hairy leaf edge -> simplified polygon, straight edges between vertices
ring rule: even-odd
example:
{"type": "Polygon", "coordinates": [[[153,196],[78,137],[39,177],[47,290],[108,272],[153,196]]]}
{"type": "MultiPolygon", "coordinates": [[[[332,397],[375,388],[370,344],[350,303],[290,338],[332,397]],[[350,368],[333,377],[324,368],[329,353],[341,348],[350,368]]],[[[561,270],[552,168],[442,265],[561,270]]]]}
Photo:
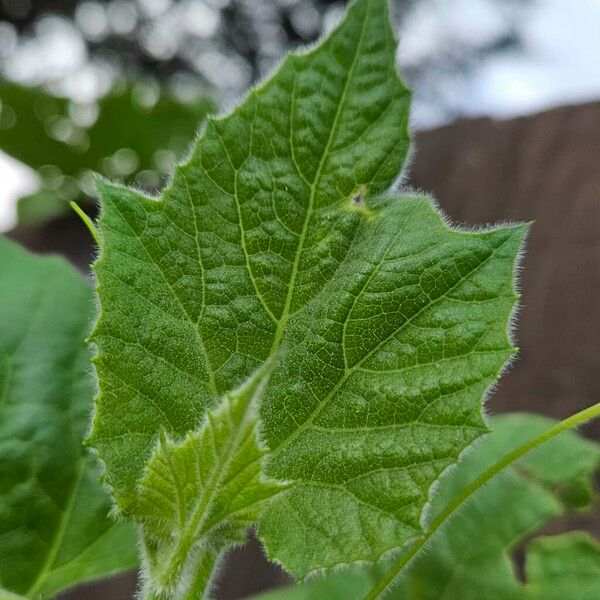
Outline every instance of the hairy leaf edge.
{"type": "MultiPolygon", "coordinates": [[[[429,194],[423,194],[417,189],[400,187],[411,165],[415,152],[414,144],[411,143],[401,171],[386,195],[419,196],[427,198],[433,210],[447,228],[455,233],[486,233],[504,228],[510,228],[522,231],[520,245],[513,266],[512,282],[515,298],[506,329],[508,343],[513,348],[513,352],[498,371],[494,380],[481,397],[482,408],[481,413],[487,431],[461,451],[454,463],[445,468],[429,488],[428,497],[420,518],[421,528],[426,523],[433,497],[442,479],[470,452],[474,450],[490,431],[487,404],[488,398],[494,393],[498,381],[509,369],[518,356],[518,349],[514,343],[520,296],[519,277],[528,230],[533,222],[523,223],[502,221],[491,226],[467,226],[453,222],[440,208],[437,200],[429,194]]],[[[153,196],[135,187],[113,182],[100,175],[95,174],[95,181],[99,194],[99,216],[96,222],[101,222],[103,213],[102,199],[106,197],[106,192],[122,190],[135,195],[139,202],[164,202],[164,196],[172,186],[175,178],[181,170],[190,167],[194,150],[204,137],[208,123],[224,121],[240,106],[258,93],[284,65],[298,57],[309,55],[318,50],[320,46],[343,22],[345,15],[342,15],[337,23],[311,44],[306,45],[289,53],[268,73],[248,89],[238,100],[216,115],[210,115],[201,123],[185,157],[174,168],[172,174],[162,190],[153,196]]],[[[113,500],[114,505],[111,514],[114,518],[123,518],[119,499],[106,477],[106,464],[93,444],[96,415],[96,405],[102,396],[96,372],[95,383],[96,387],[89,429],[83,444],[90,448],[101,468],[101,481],[113,500]]],[[[388,549],[373,560],[360,560],[316,569],[308,573],[304,579],[354,565],[373,564],[400,551],[414,540],[416,536],[402,545],[388,549]]],[[[94,340],[96,330],[103,317],[102,306],[99,295],[95,294],[96,315],[92,322],[91,333],[87,340],[94,347],[92,362],[94,366],[99,356],[99,350],[94,340]]],[[[97,254],[92,264],[92,269],[95,274],[96,267],[103,259],[104,241],[101,227],[97,228],[98,234],[97,254]]],[[[285,565],[270,553],[261,536],[259,525],[257,533],[269,560],[285,569],[285,565]]],[[[261,433],[259,424],[259,443],[262,447],[265,443],[261,433]]],[[[354,0],[348,7],[345,14],[355,6],[359,0],[354,0]]],[[[95,292],[100,291],[100,284],[95,276],[95,292]]],[[[393,27],[394,42],[399,42],[393,27]]],[[[194,429],[201,426],[202,422],[194,424],[194,429]]],[[[389,0],[385,3],[389,12],[389,0]]],[[[398,78],[402,82],[401,76],[397,73],[398,78]]],[[[157,432],[156,441],[160,437],[157,432]]],[[[370,4],[372,0],[365,0],[370,4]]]]}
{"type": "MultiPolygon", "coordinates": [[[[133,185],[127,185],[118,181],[114,182],[97,173],[92,174],[98,194],[97,204],[98,216],[93,224],[95,232],[96,254],[91,266],[94,295],[95,314],[91,320],[90,333],[85,341],[91,346],[91,360],[95,390],[88,429],[83,441],[84,446],[88,448],[100,467],[101,482],[113,501],[112,518],[122,517],[119,498],[106,476],[107,470],[106,464],[94,444],[95,438],[96,407],[102,396],[97,370],[95,366],[100,354],[99,348],[95,341],[96,332],[103,317],[102,305],[99,295],[101,285],[96,275],[96,268],[102,262],[104,255],[104,239],[102,229],[98,224],[102,223],[106,193],[112,190],[120,190],[135,195],[138,202],[163,203],[165,196],[172,187],[175,179],[182,171],[191,166],[195,148],[204,139],[209,122],[220,122],[226,119],[238,108],[248,100],[258,95],[268,82],[288,63],[298,57],[307,56],[319,50],[320,46],[342,26],[348,14],[360,1],[384,3],[389,18],[391,19],[390,0],[352,0],[336,21],[313,42],[302,46],[289,52],[268,71],[233,102],[215,115],[209,115],[201,122],[185,156],[176,163],[166,183],[161,190],[151,194],[133,185]]],[[[387,193],[399,193],[401,184],[412,163],[414,148],[409,132],[409,148],[401,171],[387,193]]],[[[403,82],[396,68],[396,75],[410,96],[410,88],[403,82]]],[[[393,39],[398,47],[398,36],[392,26],[393,39]]],[[[201,426],[201,422],[194,424],[193,430],[201,426]]],[[[410,122],[410,107],[406,119],[410,122]]],[[[148,456],[149,461],[154,449],[148,456]]],[[[262,436],[259,443],[263,443],[262,436]]]]}
{"type": "MultiPolygon", "coordinates": [[[[483,442],[491,431],[490,422],[491,416],[487,409],[488,399],[493,395],[501,379],[509,370],[518,357],[519,349],[515,344],[517,324],[520,307],[520,275],[529,231],[534,221],[525,222],[503,221],[487,226],[469,226],[454,222],[441,208],[438,201],[430,194],[424,194],[412,188],[398,190],[404,198],[423,198],[428,201],[433,211],[440,220],[451,232],[459,233],[483,234],[503,229],[510,229],[522,236],[512,269],[512,288],[515,299],[506,323],[506,338],[513,351],[498,370],[494,380],[482,395],[480,412],[486,431],[461,451],[454,462],[446,467],[428,489],[428,497],[420,517],[421,535],[425,531],[431,508],[433,498],[442,480],[451,473],[466,456],[475,451],[478,445],[483,442]]],[[[421,536],[417,534],[401,545],[389,548],[372,560],[359,560],[348,562],[343,562],[309,571],[298,583],[344,570],[356,566],[372,566],[401,552],[421,536]]],[[[260,532],[260,523],[256,533],[268,560],[282,568],[285,572],[290,573],[284,562],[271,553],[260,532]]],[[[292,482],[289,488],[281,493],[284,495],[295,486],[292,482]]],[[[375,202],[378,197],[391,195],[385,194],[369,199],[375,202]]],[[[261,435],[261,426],[259,422],[259,434],[261,435]]]]}

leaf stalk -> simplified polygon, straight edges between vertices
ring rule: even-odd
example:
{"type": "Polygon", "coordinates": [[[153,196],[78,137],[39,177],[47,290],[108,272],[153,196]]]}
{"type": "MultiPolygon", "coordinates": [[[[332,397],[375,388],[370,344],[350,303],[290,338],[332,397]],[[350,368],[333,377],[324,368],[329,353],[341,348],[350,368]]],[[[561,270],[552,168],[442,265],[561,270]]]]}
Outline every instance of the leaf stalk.
{"type": "Polygon", "coordinates": [[[195,550],[192,557],[191,543],[187,541],[178,544],[170,556],[166,557],[159,554],[147,561],[147,579],[141,596],[146,600],[196,600],[208,597],[208,592],[212,581],[217,570],[218,553],[208,546],[195,550]]]}

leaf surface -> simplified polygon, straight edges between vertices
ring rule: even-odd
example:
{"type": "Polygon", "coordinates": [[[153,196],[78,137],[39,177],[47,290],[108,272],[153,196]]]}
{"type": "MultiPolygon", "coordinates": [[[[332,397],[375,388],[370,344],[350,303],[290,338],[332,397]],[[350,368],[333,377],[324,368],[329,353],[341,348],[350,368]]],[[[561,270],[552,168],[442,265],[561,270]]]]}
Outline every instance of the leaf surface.
{"type": "Polygon", "coordinates": [[[527,582],[524,594],[526,600],[560,600],[567,598],[574,600],[592,600],[597,597],[600,589],[600,544],[585,532],[573,532],[565,535],[540,537],[531,544],[528,550],[525,569],[527,582]]]}
{"type": "Polygon", "coordinates": [[[272,364],[268,362],[241,387],[225,396],[216,407],[208,411],[203,426],[178,443],[162,437],[138,486],[139,499],[134,512],[136,520],[143,524],[148,550],[148,560],[152,586],[165,597],[182,598],[189,584],[184,575],[195,573],[202,558],[207,553],[217,556],[234,543],[245,542],[247,529],[258,520],[267,501],[283,490],[283,485],[265,478],[261,472],[261,461],[266,451],[260,447],[257,433],[258,421],[258,407],[272,364]]]}
{"type": "MultiPolygon", "coordinates": [[[[583,481],[589,491],[600,462],[600,447],[570,431],[545,443],[494,477],[469,500],[404,571],[399,583],[386,597],[410,600],[507,600],[558,599],[589,600],[595,598],[600,587],[600,545],[585,532],[574,532],[553,536],[535,537],[525,545],[525,584],[521,583],[515,572],[514,551],[525,541],[573,505],[583,508],[581,495],[574,504],[572,490],[581,488],[583,481]]],[[[480,473],[511,450],[548,429],[555,422],[536,415],[517,413],[493,419],[493,432],[459,462],[456,469],[443,478],[434,497],[427,521],[431,521],[437,513],[480,473]]],[[[393,557],[370,568],[357,567],[314,579],[295,587],[278,590],[259,596],[260,600],[335,599],[361,600],[394,563],[393,557]]],[[[587,507],[597,498],[589,494],[587,507]]]]}
{"type": "Polygon", "coordinates": [[[359,0],[350,6],[345,19],[315,50],[289,56],[276,74],[227,117],[209,120],[187,163],[179,167],[161,198],[155,200],[123,187],[102,182],[101,255],[96,265],[102,311],[94,336],[100,385],[92,442],[103,458],[119,509],[133,513],[139,494],[137,484],[162,429],[175,441],[196,430],[218,397],[236,386],[283,344],[285,351],[272,376],[261,411],[264,438],[269,450],[268,475],[296,484],[270,507],[260,531],[270,553],[298,578],[343,563],[378,559],[416,535],[431,485],[486,428],[481,412],[482,398],[513,351],[506,329],[516,297],[513,284],[514,263],[527,227],[515,226],[473,233],[448,227],[429,199],[390,193],[408,150],[407,120],[409,95],[395,72],[395,44],[385,0],[359,0]]]}
{"type": "Polygon", "coordinates": [[[96,265],[102,313],[94,337],[99,349],[97,364],[101,387],[92,441],[107,464],[107,476],[121,505],[127,504],[161,427],[174,437],[195,428],[217,397],[244,381],[277,347],[289,320],[319,292],[340,264],[365,214],[351,205],[353,196],[366,197],[386,190],[397,177],[409,146],[407,128],[409,94],[396,75],[394,62],[395,44],[388,18],[386,0],[361,0],[351,7],[345,20],[322,44],[310,52],[289,55],[275,76],[251,93],[237,109],[226,117],[208,120],[188,162],[177,169],[172,183],[158,200],[144,197],[129,189],[102,182],[101,256],[96,265]]]}
{"type": "Polygon", "coordinates": [[[0,237],[0,448],[0,588],[29,598],[44,598],[76,583],[134,567],[136,563],[135,534],[131,526],[116,524],[106,516],[111,505],[99,483],[97,469],[82,449],[82,438],[86,427],[92,396],[89,355],[83,343],[88,328],[91,305],[91,291],[84,279],[61,259],[35,257],[0,237]]]}
{"type": "Polygon", "coordinates": [[[252,600],[335,600],[342,599],[347,600],[363,598],[368,592],[373,583],[369,573],[366,569],[360,569],[355,567],[338,573],[331,573],[324,577],[319,577],[298,585],[280,588],[252,597],[252,600]]]}
{"type": "Polygon", "coordinates": [[[268,474],[297,482],[293,489],[270,509],[260,530],[269,552],[298,578],[323,567],[364,560],[374,561],[420,532],[420,518],[432,484],[469,444],[487,430],[481,412],[482,398],[513,351],[505,329],[515,300],[513,285],[514,262],[525,231],[524,226],[506,227],[478,234],[449,229],[426,197],[380,199],[367,205],[373,216],[361,229],[344,263],[321,294],[290,328],[282,343],[289,349],[273,377],[263,405],[264,433],[271,450],[268,474]]]}

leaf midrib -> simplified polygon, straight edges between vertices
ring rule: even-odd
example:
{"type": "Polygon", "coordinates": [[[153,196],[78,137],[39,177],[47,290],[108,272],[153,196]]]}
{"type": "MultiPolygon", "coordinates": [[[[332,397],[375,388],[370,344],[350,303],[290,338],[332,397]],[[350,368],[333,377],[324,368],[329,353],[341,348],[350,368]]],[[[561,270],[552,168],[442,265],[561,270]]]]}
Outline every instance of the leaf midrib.
{"type": "MultiPolygon", "coordinates": [[[[215,456],[215,462],[212,468],[212,476],[204,487],[209,493],[207,498],[204,493],[191,512],[190,518],[185,520],[185,528],[180,530],[178,547],[186,547],[186,554],[193,544],[197,542],[202,534],[202,529],[210,513],[212,506],[222,487],[222,482],[227,477],[230,466],[237,452],[249,435],[254,433],[255,427],[251,422],[250,415],[256,391],[253,391],[242,418],[237,427],[230,423],[230,429],[236,433],[232,438],[228,436],[228,441],[222,451],[216,451],[215,456]],[[226,460],[219,460],[224,456],[226,460]]],[[[215,432],[210,415],[207,415],[207,425],[210,429],[213,441],[215,432]]],[[[228,403],[227,410],[228,420],[230,420],[230,414],[229,403],[232,397],[225,395],[228,403]]]]}
{"type": "MultiPolygon", "coordinates": [[[[363,43],[366,24],[369,19],[371,5],[369,1],[366,8],[366,13],[363,19],[359,38],[350,68],[348,72],[342,93],[324,150],[321,157],[310,191],[309,202],[294,259],[290,281],[288,287],[282,315],[279,321],[270,352],[275,351],[279,346],[286,326],[291,316],[291,303],[294,295],[295,285],[299,270],[299,265],[303,252],[309,225],[314,209],[314,203],[323,168],[327,160],[329,151],[337,130],[340,116],[347,97],[348,90],[363,43]]],[[[292,154],[294,157],[293,146],[293,138],[290,134],[290,143],[292,147],[292,154]]],[[[299,177],[305,179],[302,173],[298,170],[299,177]]],[[[290,127],[293,131],[293,122],[290,127]]]]}

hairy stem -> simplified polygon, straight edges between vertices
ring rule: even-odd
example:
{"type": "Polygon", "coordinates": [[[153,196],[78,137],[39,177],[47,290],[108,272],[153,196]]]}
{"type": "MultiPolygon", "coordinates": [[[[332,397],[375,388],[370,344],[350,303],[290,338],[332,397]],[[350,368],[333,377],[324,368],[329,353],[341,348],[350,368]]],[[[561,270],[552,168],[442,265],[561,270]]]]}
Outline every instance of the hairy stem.
{"type": "Polygon", "coordinates": [[[209,597],[209,590],[212,582],[218,569],[218,557],[216,553],[210,552],[206,552],[198,563],[196,571],[186,591],[184,592],[181,600],[196,600],[209,597]]]}
{"type": "Polygon", "coordinates": [[[435,533],[442,527],[468,499],[498,473],[530,451],[552,438],[567,430],[582,424],[600,415],[600,402],[579,412],[556,424],[541,434],[506,455],[500,460],[485,471],[458,494],[433,520],[424,534],[415,541],[399,558],[388,573],[373,587],[363,600],[376,600],[383,597],[386,592],[394,585],[396,579],[402,571],[415,557],[428,542],[435,533]]]}
{"type": "Polygon", "coordinates": [[[142,594],[143,600],[195,600],[207,598],[210,585],[218,568],[218,554],[209,547],[192,550],[190,545],[184,541],[179,543],[171,552],[164,554],[160,552],[153,556],[150,553],[150,549],[146,547],[146,564],[145,568],[146,580],[142,594]]]}

